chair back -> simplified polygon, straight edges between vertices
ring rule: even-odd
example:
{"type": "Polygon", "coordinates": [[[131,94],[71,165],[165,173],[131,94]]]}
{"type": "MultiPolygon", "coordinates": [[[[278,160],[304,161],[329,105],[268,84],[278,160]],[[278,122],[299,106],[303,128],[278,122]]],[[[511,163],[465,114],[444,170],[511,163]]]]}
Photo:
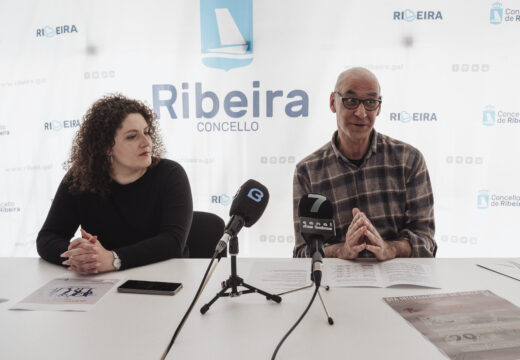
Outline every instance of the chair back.
{"type": "MultiPolygon", "coordinates": [[[[216,245],[221,238],[224,232],[225,224],[222,218],[215,214],[207,212],[194,211],[190,231],[187,240],[187,245],[189,249],[189,258],[211,258],[214,253],[216,245]]],[[[227,249],[221,253],[223,257],[227,256],[227,249]]]]}

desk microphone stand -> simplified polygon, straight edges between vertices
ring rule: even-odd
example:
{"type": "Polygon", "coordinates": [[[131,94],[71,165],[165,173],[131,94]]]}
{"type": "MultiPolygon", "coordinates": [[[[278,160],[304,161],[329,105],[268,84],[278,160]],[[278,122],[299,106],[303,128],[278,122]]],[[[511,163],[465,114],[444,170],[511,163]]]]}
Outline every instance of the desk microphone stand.
{"type": "MultiPolygon", "coordinates": [[[[311,280],[311,284],[306,286],[287,291],[277,294],[279,296],[298,291],[310,288],[314,286],[315,286],[314,277],[312,271],[311,272],[311,277],[310,275],[311,280]]],[[[322,305],[327,317],[328,323],[333,326],[334,322],[332,318],[329,314],[326,307],[320,292],[318,289],[318,294],[322,305]]],[[[327,285],[320,285],[320,288],[324,288],[327,291],[331,290],[329,289],[331,288],[327,285]]]]}
{"type": "Polygon", "coordinates": [[[265,296],[267,300],[272,300],[278,303],[282,300],[280,296],[274,294],[270,294],[262,290],[256,288],[244,282],[242,278],[237,275],[236,256],[238,253],[238,238],[234,235],[229,242],[229,253],[231,257],[231,275],[227,280],[222,282],[222,290],[216,294],[214,298],[208,303],[203,306],[200,310],[201,314],[205,314],[213,303],[221,297],[236,297],[245,294],[254,293],[258,293],[265,296]],[[238,291],[237,288],[239,286],[245,287],[247,290],[238,291]],[[230,292],[225,292],[230,289],[230,292]]]}

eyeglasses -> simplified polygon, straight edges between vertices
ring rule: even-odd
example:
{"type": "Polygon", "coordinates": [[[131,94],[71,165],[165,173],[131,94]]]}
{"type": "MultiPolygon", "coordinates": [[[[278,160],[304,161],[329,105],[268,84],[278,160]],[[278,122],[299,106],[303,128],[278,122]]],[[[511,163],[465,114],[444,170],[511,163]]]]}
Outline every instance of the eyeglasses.
{"type": "Polygon", "coordinates": [[[354,110],[358,108],[361,103],[363,103],[363,105],[366,111],[372,111],[377,110],[382,102],[382,100],[376,99],[361,99],[349,97],[342,97],[342,96],[339,92],[335,92],[336,94],[340,96],[342,102],[345,108],[352,110],[354,110]]]}

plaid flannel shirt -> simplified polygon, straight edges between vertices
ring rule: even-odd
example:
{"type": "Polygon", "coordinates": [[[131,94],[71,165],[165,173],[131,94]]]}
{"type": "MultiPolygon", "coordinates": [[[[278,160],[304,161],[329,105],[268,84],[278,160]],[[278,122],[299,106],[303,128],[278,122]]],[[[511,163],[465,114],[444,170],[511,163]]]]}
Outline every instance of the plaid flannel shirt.
{"type": "MultiPolygon", "coordinates": [[[[317,193],[325,196],[332,202],[336,232],[336,237],[328,241],[326,245],[345,241],[346,232],[353,218],[352,209],[357,208],[363,211],[385,241],[407,239],[411,246],[411,257],[434,257],[437,249],[434,234],[435,228],[433,206],[433,195],[428,171],[422,154],[412,146],[379,133],[373,130],[371,144],[359,168],[341,154],[336,144],[337,130],[333,135],[332,140],[297,164],[294,176],[293,189],[293,210],[295,237],[294,257],[302,257],[309,256],[306,244],[299,231],[298,204],[302,196],[309,193],[317,193]]],[[[359,257],[373,257],[372,253],[363,250],[359,257]]]]}

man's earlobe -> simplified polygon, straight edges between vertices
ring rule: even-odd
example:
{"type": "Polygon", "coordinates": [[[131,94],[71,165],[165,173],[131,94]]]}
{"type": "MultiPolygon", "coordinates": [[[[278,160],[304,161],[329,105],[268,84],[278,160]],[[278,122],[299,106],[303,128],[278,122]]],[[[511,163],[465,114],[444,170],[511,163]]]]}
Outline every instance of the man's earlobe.
{"type": "Polygon", "coordinates": [[[335,113],[336,113],[335,104],[335,100],[334,93],[331,93],[329,102],[329,106],[332,112],[335,113]]]}

